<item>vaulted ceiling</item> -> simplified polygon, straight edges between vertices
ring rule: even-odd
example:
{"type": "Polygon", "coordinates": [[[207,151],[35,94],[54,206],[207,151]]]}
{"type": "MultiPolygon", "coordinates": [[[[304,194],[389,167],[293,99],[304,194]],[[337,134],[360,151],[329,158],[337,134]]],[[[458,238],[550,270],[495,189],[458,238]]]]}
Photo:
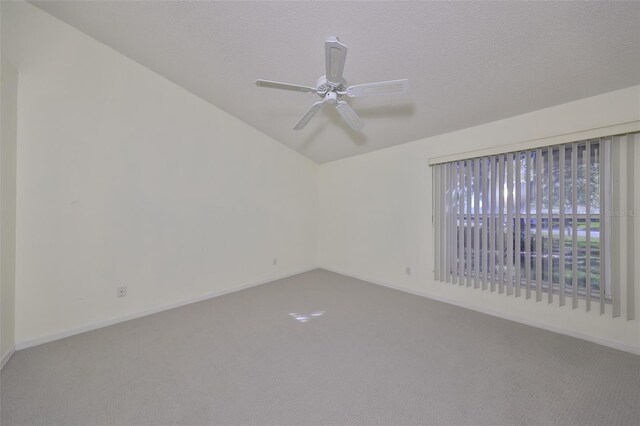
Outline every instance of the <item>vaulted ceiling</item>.
{"type": "Polygon", "coordinates": [[[536,110],[640,83],[640,3],[524,2],[206,2],[90,2],[34,1],[36,5],[319,163],[354,155],[536,110]],[[311,85],[324,73],[324,39],[334,34],[349,47],[344,76],[350,84],[405,78],[411,79],[409,95],[349,100],[367,126],[360,134],[349,129],[334,110],[326,107],[300,132],[291,129],[309,106],[318,99],[316,95],[257,88],[253,83],[257,78],[311,85]]]}

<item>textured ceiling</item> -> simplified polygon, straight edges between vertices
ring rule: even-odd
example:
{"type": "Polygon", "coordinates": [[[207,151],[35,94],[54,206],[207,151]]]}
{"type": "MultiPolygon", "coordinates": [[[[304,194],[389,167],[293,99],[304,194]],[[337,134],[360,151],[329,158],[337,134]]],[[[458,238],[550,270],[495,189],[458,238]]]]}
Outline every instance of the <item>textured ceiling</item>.
{"type": "Polygon", "coordinates": [[[293,2],[45,2],[33,2],[39,7],[155,71],[315,161],[321,163],[515,115],[640,83],[640,2],[609,3],[555,2],[476,2],[472,3],[448,2],[293,2]],[[291,129],[311,104],[318,99],[316,95],[257,88],[252,82],[257,78],[311,85],[324,73],[324,39],[334,34],[350,47],[344,74],[350,84],[405,78],[410,79],[411,89],[408,96],[349,100],[367,125],[361,134],[349,130],[334,110],[326,107],[300,132],[291,129]]]}

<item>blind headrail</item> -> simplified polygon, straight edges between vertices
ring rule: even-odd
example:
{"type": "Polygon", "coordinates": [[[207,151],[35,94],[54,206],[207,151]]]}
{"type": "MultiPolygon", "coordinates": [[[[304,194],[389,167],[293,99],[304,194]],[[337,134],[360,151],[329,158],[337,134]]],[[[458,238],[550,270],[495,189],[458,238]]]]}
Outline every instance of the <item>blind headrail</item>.
{"type": "Polygon", "coordinates": [[[580,131],[513,143],[476,150],[429,158],[428,162],[430,166],[455,161],[472,159],[492,155],[510,153],[549,146],[603,137],[615,136],[629,133],[640,132],[640,120],[634,120],[634,121],[601,127],[580,131]]]}

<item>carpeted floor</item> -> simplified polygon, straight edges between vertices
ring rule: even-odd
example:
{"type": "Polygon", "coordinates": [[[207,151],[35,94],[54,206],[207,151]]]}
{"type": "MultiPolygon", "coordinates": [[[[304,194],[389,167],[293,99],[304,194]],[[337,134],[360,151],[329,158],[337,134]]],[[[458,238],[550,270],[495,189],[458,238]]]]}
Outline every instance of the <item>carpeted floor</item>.
{"type": "Polygon", "coordinates": [[[324,271],[317,270],[238,292],[17,352],[1,372],[1,425],[32,424],[407,424],[615,424],[640,425],[640,357],[324,271]]]}

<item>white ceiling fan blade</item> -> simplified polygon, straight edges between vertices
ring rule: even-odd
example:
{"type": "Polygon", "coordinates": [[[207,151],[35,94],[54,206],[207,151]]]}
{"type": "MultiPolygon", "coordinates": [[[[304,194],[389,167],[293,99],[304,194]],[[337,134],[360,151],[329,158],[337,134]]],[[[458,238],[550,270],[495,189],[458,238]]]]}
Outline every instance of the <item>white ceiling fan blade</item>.
{"type": "Polygon", "coordinates": [[[315,93],[316,89],[312,87],[286,83],[285,83],[259,79],[255,81],[256,86],[261,87],[279,89],[289,90],[307,93],[315,93]]]}
{"type": "Polygon", "coordinates": [[[408,91],[409,83],[410,82],[406,79],[389,81],[355,85],[348,87],[346,94],[350,97],[358,97],[393,94],[400,94],[408,91]]]}
{"type": "Polygon", "coordinates": [[[339,84],[343,81],[342,77],[347,53],[347,46],[339,41],[336,37],[330,37],[325,43],[326,80],[332,83],[339,84]]]}
{"type": "Polygon", "coordinates": [[[337,111],[341,116],[349,125],[352,129],[356,131],[360,131],[364,127],[364,123],[360,119],[356,113],[347,102],[343,101],[338,101],[336,107],[337,111]]]}
{"type": "Polygon", "coordinates": [[[294,130],[300,130],[306,126],[306,125],[322,106],[325,101],[318,101],[311,106],[299,121],[294,128],[294,130]]]}

